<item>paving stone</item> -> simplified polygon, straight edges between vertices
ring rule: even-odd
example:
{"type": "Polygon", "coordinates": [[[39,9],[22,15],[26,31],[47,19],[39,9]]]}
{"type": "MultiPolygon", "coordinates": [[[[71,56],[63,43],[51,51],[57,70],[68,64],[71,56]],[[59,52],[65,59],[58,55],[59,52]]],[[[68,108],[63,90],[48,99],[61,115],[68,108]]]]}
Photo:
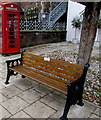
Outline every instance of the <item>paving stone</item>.
{"type": "Polygon", "coordinates": [[[8,85],[5,84],[5,79],[2,78],[2,80],[0,80],[0,90],[8,86],[8,85]]]}
{"type": "Polygon", "coordinates": [[[54,89],[52,93],[54,94],[58,94],[57,95],[62,97],[62,98],[66,100],[67,96],[55,90],[54,89]]]}
{"type": "Polygon", "coordinates": [[[2,90],[0,88],[0,93],[2,93],[2,90]]]}
{"type": "Polygon", "coordinates": [[[0,102],[2,102],[2,94],[0,92],[0,102]]]}
{"type": "Polygon", "coordinates": [[[22,111],[19,112],[11,117],[9,118],[32,118],[24,112],[22,111]]]}
{"type": "Polygon", "coordinates": [[[0,63],[1,65],[3,58],[2,60],[2,56],[0,56],[0,63]]]}
{"type": "Polygon", "coordinates": [[[11,85],[7,87],[2,89],[2,94],[8,98],[10,98],[16,95],[17,95],[17,94],[22,92],[22,90],[21,90],[15,86],[13,85],[11,85]]]}
{"type": "Polygon", "coordinates": [[[87,102],[86,101],[83,107],[82,105],[82,107],[77,105],[71,106],[70,110],[68,114],[68,118],[86,118],[90,117],[91,113],[95,111],[96,107],[91,104],[90,104],[87,102]]]}
{"type": "Polygon", "coordinates": [[[94,113],[95,114],[99,116],[101,116],[101,112],[100,114],[101,109],[99,108],[97,108],[94,113]]]}
{"type": "Polygon", "coordinates": [[[2,71],[0,71],[0,78],[2,79],[3,78],[2,71]]]}
{"type": "MultiPolygon", "coordinates": [[[[11,115],[7,110],[0,105],[0,117],[3,118],[9,118],[11,115]]],[[[1,119],[0,118],[0,120],[1,120],[1,119]]]]}
{"type": "Polygon", "coordinates": [[[92,118],[100,118],[100,117],[94,114],[93,114],[89,117],[92,118]]]}
{"type": "MultiPolygon", "coordinates": [[[[89,118],[87,116],[90,116],[91,115],[91,112],[89,112],[90,111],[89,108],[88,111],[89,113],[88,113],[89,115],[87,115],[87,110],[85,111],[85,109],[84,108],[81,108],[76,105],[70,108],[70,111],[69,111],[68,118],[89,118]],[[74,111],[74,108],[75,108],[75,111],[74,111]],[[83,111],[86,113],[83,113],[83,111]],[[72,113],[72,112],[74,112],[72,113]],[[76,108],[75,107],[76,107],[76,108]],[[83,113],[83,114],[82,113],[83,113]],[[82,115],[81,114],[82,114],[82,115]],[[87,115],[87,116],[86,115],[87,115]]],[[[54,113],[53,115],[50,116],[50,118],[60,118],[63,113],[64,108],[63,108],[54,113]]],[[[94,115],[92,115],[92,118],[99,118],[96,116],[94,117],[94,115]]],[[[88,106],[89,107],[89,106],[88,106]]],[[[94,109],[94,108],[93,108],[94,109]]],[[[92,111],[92,110],[91,110],[92,111]]]]}
{"type": "Polygon", "coordinates": [[[34,103],[29,106],[22,111],[24,111],[28,114],[33,118],[47,118],[55,112],[55,110],[54,110],[42,103],[38,101],[34,103]]]}
{"type": "Polygon", "coordinates": [[[43,95],[42,94],[35,91],[31,89],[28,90],[18,95],[20,97],[27,101],[29,103],[35,102],[36,100],[40,99],[43,95]]]}
{"type": "Polygon", "coordinates": [[[8,99],[0,93],[0,103],[8,99]]]}
{"type": "Polygon", "coordinates": [[[0,78],[6,79],[7,75],[7,72],[6,71],[2,71],[0,76],[2,77],[0,78]]]}
{"type": "Polygon", "coordinates": [[[6,79],[2,79],[2,81],[0,81],[1,82],[0,86],[2,89],[3,91],[3,88],[7,88],[13,85],[10,81],[10,84],[5,84],[6,79]]]}
{"type": "Polygon", "coordinates": [[[0,105],[0,120],[2,119],[2,107],[0,105]]]}
{"type": "Polygon", "coordinates": [[[22,99],[17,96],[13,97],[9,99],[8,99],[0,104],[7,109],[12,115],[18,112],[23,109],[27,106],[28,106],[28,103],[22,99]]]}
{"type": "Polygon", "coordinates": [[[35,84],[32,84],[34,83],[30,81],[26,78],[22,79],[24,78],[19,78],[21,79],[16,79],[13,83],[13,84],[24,91],[30,88],[35,86],[35,84]]]}
{"type": "Polygon", "coordinates": [[[2,71],[7,71],[7,65],[4,63],[2,66],[2,71]]]}
{"type": "Polygon", "coordinates": [[[2,63],[0,63],[0,72],[2,72],[2,67],[3,67],[2,63]]]}
{"type": "Polygon", "coordinates": [[[9,86],[11,84],[15,84],[14,83],[17,79],[17,77],[18,75],[14,76],[10,76],[9,82],[9,86]]]}
{"type": "Polygon", "coordinates": [[[39,100],[42,102],[53,108],[57,110],[59,110],[59,109],[64,107],[66,101],[65,100],[65,99],[60,96],[59,96],[56,94],[50,93],[50,94],[39,100]]]}
{"type": "Polygon", "coordinates": [[[36,85],[39,85],[39,83],[33,80],[31,80],[31,79],[26,77],[26,79],[36,85]]]}
{"type": "Polygon", "coordinates": [[[60,118],[63,114],[63,112],[64,108],[62,108],[60,109],[56,112],[51,115],[50,118],[60,118]]]}
{"type": "Polygon", "coordinates": [[[2,63],[0,63],[0,73],[2,70],[2,63]]]}
{"type": "Polygon", "coordinates": [[[15,77],[17,77],[17,79],[21,79],[22,77],[23,76],[19,74],[15,77]]]}
{"type": "Polygon", "coordinates": [[[2,81],[0,79],[0,91],[2,88],[2,81]]]}
{"type": "Polygon", "coordinates": [[[3,59],[4,61],[9,60],[11,60],[16,59],[21,57],[21,54],[16,54],[18,55],[14,55],[3,57],[3,59]]]}
{"type": "Polygon", "coordinates": [[[34,89],[44,95],[47,95],[45,94],[52,92],[50,91],[54,91],[52,89],[45,86],[41,84],[39,84],[39,85],[34,87],[34,89]]]}

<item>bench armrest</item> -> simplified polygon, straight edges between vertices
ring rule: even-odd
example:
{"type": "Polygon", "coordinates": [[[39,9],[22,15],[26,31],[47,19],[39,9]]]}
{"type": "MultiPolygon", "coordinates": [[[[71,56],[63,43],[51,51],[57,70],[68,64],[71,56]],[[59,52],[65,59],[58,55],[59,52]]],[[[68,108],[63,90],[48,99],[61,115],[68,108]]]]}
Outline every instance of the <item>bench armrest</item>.
{"type": "Polygon", "coordinates": [[[84,84],[87,72],[87,71],[90,66],[87,62],[84,66],[84,68],[83,73],[81,77],[75,81],[72,82],[67,85],[67,87],[72,87],[76,85],[80,84],[80,86],[83,86],[84,84]]]}
{"type": "Polygon", "coordinates": [[[22,59],[20,58],[17,59],[9,60],[6,61],[8,69],[10,67],[14,67],[22,64],[22,59]]]}

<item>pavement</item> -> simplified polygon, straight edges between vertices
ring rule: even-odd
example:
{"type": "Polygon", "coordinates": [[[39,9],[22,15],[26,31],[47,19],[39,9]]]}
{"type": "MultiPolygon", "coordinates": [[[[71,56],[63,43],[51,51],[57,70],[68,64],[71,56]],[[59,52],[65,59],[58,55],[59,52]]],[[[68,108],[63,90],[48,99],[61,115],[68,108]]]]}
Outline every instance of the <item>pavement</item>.
{"type": "MultiPolygon", "coordinates": [[[[47,88],[47,87],[29,79],[30,78],[21,78],[21,75],[13,76],[11,76],[9,85],[5,85],[4,83],[6,78],[7,72],[7,67],[5,61],[10,59],[19,58],[20,56],[20,54],[16,54],[18,55],[14,55],[5,57],[1,55],[0,56],[0,119],[4,118],[5,119],[10,120],[10,118],[46,118],[44,119],[58,118],[62,115],[64,106],[65,104],[66,98],[67,97],[62,94],[53,90],[54,89],[47,88]]],[[[84,105],[85,106],[81,107],[77,105],[72,106],[69,112],[68,117],[69,118],[91,118],[100,119],[101,117],[101,115],[99,111],[101,111],[101,108],[100,108],[97,106],[84,100],[84,105]]],[[[79,44],[73,44],[65,42],[59,42],[61,43],[57,43],[47,44],[41,45],[28,48],[25,50],[33,52],[35,54],[42,54],[58,50],[62,50],[67,51],[65,50],[73,51],[77,52],[79,44]]],[[[92,56],[99,56],[99,49],[98,47],[94,47],[92,54],[92,56]]]]}

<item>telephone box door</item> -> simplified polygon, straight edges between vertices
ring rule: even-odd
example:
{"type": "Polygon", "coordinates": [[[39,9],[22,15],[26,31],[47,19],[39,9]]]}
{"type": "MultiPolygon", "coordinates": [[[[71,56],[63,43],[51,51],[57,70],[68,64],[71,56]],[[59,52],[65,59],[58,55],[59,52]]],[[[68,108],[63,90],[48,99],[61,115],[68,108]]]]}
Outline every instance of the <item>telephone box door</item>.
{"type": "Polygon", "coordinates": [[[12,53],[21,52],[19,51],[20,49],[20,39],[19,41],[20,37],[20,24],[19,20],[20,22],[20,17],[19,13],[13,12],[6,12],[6,16],[5,19],[6,17],[5,22],[5,30],[6,36],[5,34],[6,39],[5,39],[7,42],[6,47],[7,53],[12,53]]]}
{"type": "Polygon", "coordinates": [[[2,51],[2,12],[0,10],[0,54],[2,51]]]}

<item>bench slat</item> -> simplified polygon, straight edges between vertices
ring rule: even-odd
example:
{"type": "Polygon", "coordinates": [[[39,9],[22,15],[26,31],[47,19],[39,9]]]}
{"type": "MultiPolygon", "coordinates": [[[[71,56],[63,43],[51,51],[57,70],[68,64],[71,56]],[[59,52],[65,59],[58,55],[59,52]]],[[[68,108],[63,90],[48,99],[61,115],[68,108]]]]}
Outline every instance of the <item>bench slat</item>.
{"type": "MultiPolygon", "coordinates": [[[[84,66],[76,64],[71,63],[64,61],[57,60],[55,59],[51,59],[51,61],[57,63],[69,66],[70,67],[72,67],[82,70],[84,69],[84,66]]],[[[29,55],[30,56],[37,57],[39,59],[43,59],[44,57],[30,53],[28,53],[24,52],[24,54],[28,56],[29,55]]]]}
{"type": "Polygon", "coordinates": [[[75,74],[82,74],[83,71],[81,71],[77,69],[76,69],[66,66],[59,64],[56,62],[57,63],[52,62],[52,58],[50,61],[44,61],[44,59],[40,59],[35,57],[29,57],[31,56],[27,57],[29,56],[25,56],[22,58],[27,59],[34,60],[40,62],[51,66],[54,67],[60,68],[66,71],[71,72],[75,74]]]}
{"type": "Polygon", "coordinates": [[[68,75],[68,76],[76,78],[80,78],[81,75],[75,74],[72,72],[72,73],[68,71],[65,71],[61,69],[56,68],[52,66],[49,66],[45,64],[42,63],[44,62],[41,63],[37,61],[32,61],[28,59],[25,59],[24,57],[23,61],[28,63],[33,64],[38,66],[47,68],[53,71],[55,71],[59,73],[68,75]]]}
{"type": "MultiPolygon", "coordinates": [[[[16,68],[14,67],[9,69],[16,71],[21,72],[19,73],[24,73],[28,70],[27,74],[29,71],[33,73],[33,72],[41,75],[45,77],[46,78],[48,78],[47,81],[54,81],[55,83],[59,83],[59,86],[61,83],[62,87],[66,87],[67,86],[67,82],[62,81],[64,80],[59,81],[61,80],[57,80],[53,78],[46,76],[46,75],[39,72],[35,70],[33,70],[24,66],[17,66],[16,68]]],[[[42,76],[41,79],[43,79],[42,76]]],[[[31,74],[30,72],[29,75],[31,74]]],[[[33,75],[33,77],[34,77],[34,76],[33,75]]]]}
{"type": "Polygon", "coordinates": [[[76,79],[69,77],[65,75],[64,75],[51,71],[50,70],[39,67],[34,64],[33,65],[31,64],[25,63],[27,62],[21,62],[27,66],[38,69],[39,70],[49,73],[51,73],[53,75],[66,79],[70,81],[75,81],[76,79]]]}
{"type": "MultiPolygon", "coordinates": [[[[53,79],[58,82],[58,81],[64,84],[64,86],[70,83],[70,82],[63,80],[59,78],[57,78],[53,76],[51,76],[47,74],[41,72],[41,74],[49,78],[53,79]]],[[[36,73],[40,74],[40,72],[35,70],[36,73]]],[[[34,71],[32,69],[28,68],[29,69],[32,71],[34,71]]]]}
{"type": "Polygon", "coordinates": [[[30,78],[31,79],[36,81],[42,84],[54,89],[66,95],[67,93],[67,84],[65,84],[63,83],[50,78],[39,73],[35,73],[37,72],[33,70],[32,72],[30,69],[29,69],[21,65],[21,66],[14,67],[10,68],[10,69],[15,71],[25,76],[30,78]]]}

